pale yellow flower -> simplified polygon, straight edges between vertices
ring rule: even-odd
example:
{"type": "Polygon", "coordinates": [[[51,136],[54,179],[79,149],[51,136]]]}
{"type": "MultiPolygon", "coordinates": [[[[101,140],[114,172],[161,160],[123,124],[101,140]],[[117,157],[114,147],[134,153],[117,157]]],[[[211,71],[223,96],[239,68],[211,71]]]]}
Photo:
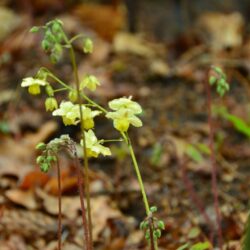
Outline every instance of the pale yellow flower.
{"type": "MultiPolygon", "coordinates": [[[[84,132],[85,136],[86,148],[87,153],[87,157],[95,157],[95,158],[99,156],[99,154],[102,154],[104,156],[112,155],[111,154],[111,152],[109,148],[102,145],[102,140],[98,140],[93,131],[91,130],[86,131],[88,132],[84,132]]],[[[83,140],[81,140],[81,144],[83,147],[83,140]]]]}
{"type": "Polygon", "coordinates": [[[87,75],[87,77],[86,75],[80,84],[80,88],[82,89],[87,88],[92,91],[95,91],[97,86],[100,86],[100,83],[98,79],[93,75],[87,75]]]}
{"type": "Polygon", "coordinates": [[[28,92],[33,95],[37,95],[40,94],[41,90],[40,91],[40,86],[45,86],[49,83],[44,80],[38,79],[37,79],[30,77],[26,77],[28,78],[24,78],[21,84],[21,87],[28,87],[28,92]]]}

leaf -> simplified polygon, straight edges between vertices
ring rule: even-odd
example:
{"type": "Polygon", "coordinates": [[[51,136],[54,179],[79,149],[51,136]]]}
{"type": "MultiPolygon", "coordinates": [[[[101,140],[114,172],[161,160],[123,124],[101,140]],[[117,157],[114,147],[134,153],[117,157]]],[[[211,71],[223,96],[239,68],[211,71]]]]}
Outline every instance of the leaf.
{"type": "Polygon", "coordinates": [[[177,250],[183,250],[187,249],[190,245],[190,243],[187,243],[183,245],[178,248],[177,250]]]}
{"type": "Polygon", "coordinates": [[[198,242],[200,243],[196,243],[196,244],[192,246],[190,250],[206,250],[210,248],[210,243],[208,242],[198,242]]]}
{"type": "Polygon", "coordinates": [[[193,145],[189,144],[186,149],[186,154],[194,161],[198,163],[202,163],[200,162],[204,161],[204,159],[202,155],[199,150],[195,147],[193,145]]]}
{"type": "Polygon", "coordinates": [[[243,134],[249,138],[250,138],[250,127],[245,121],[238,117],[234,115],[227,113],[224,117],[230,122],[232,123],[235,128],[239,132],[243,134]]]}
{"type": "Polygon", "coordinates": [[[188,232],[188,237],[189,239],[193,239],[197,238],[200,234],[201,232],[199,228],[198,227],[195,227],[191,228],[191,229],[189,233],[188,232]]]}
{"type": "Polygon", "coordinates": [[[37,208],[38,206],[38,205],[35,199],[34,192],[30,191],[24,191],[17,189],[11,189],[13,190],[9,190],[5,192],[6,197],[14,203],[20,205],[21,205],[24,207],[32,210],[37,208]]]}
{"type": "Polygon", "coordinates": [[[244,236],[243,247],[242,245],[242,250],[249,250],[250,248],[250,213],[248,216],[248,219],[246,223],[246,231],[244,236]]]}

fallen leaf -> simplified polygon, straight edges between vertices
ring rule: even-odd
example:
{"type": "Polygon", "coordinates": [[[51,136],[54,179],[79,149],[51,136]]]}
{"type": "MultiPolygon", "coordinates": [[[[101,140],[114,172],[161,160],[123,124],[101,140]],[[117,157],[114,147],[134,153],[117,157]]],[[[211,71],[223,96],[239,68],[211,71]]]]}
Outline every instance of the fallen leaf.
{"type": "Polygon", "coordinates": [[[21,205],[26,208],[33,210],[38,208],[38,205],[35,199],[34,192],[30,190],[28,191],[24,191],[17,189],[13,189],[11,190],[7,190],[5,193],[6,197],[11,201],[16,204],[21,205]]]}
{"type": "Polygon", "coordinates": [[[73,11],[73,15],[78,17],[81,22],[86,26],[92,29],[99,35],[103,38],[108,41],[112,41],[112,40],[116,33],[120,30],[125,26],[126,20],[124,10],[121,6],[114,7],[114,6],[95,4],[89,4],[85,3],[87,4],[82,4],[77,6],[73,11]]]}
{"type": "Polygon", "coordinates": [[[38,170],[36,170],[29,172],[23,179],[19,187],[24,190],[33,189],[36,187],[43,187],[48,182],[50,178],[47,174],[43,173],[42,172],[38,170]]]}
{"type": "Polygon", "coordinates": [[[138,36],[132,34],[121,32],[116,35],[114,39],[113,45],[115,52],[120,53],[129,53],[147,58],[151,58],[155,56],[155,52],[154,52],[153,48],[146,44],[145,40],[138,36]]]}

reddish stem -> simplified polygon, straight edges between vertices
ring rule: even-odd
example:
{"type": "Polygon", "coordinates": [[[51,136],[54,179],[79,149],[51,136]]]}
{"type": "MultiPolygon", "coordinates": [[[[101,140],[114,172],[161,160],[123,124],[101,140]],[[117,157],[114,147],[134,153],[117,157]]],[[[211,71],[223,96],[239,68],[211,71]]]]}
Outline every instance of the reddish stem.
{"type": "Polygon", "coordinates": [[[84,200],[83,180],[82,174],[79,161],[77,157],[76,153],[74,153],[75,163],[76,168],[77,172],[78,184],[79,194],[81,206],[82,217],[82,221],[84,232],[85,241],[87,250],[92,250],[92,246],[90,240],[90,233],[86,216],[86,212],[84,200]]]}
{"type": "Polygon", "coordinates": [[[59,160],[57,156],[56,158],[57,171],[58,183],[58,211],[59,209],[58,218],[58,250],[61,250],[62,242],[62,236],[61,238],[62,230],[62,201],[61,203],[62,197],[61,180],[61,173],[59,164],[59,160]]]}
{"type": "Polygon", "coordinates": [[[212,109],[211,111],[212,106],[211,91],[210,86],[208,81],[206,79],[205,84],[206,91],[207,97],[207,103],[208,115],[209,135],[209,142],[210,154],[210,158],[212,169],[211,173],[212,181],[211,179],[212,185],[212,190],[214,198],[214,207],[216,215],[218,239],[218,241],[220,249],[222,249],[222,237],[221,220],[221,216],[219,206],[218,192],[217,177],[217,168],[215,156],[214,141],[214,129],[212,115],[212,109]]]}
{"type": "Polygon", "coordinates": [[[212,243],[213,236],[213,232],[214,228],[212,223],[208,215],[205,210],[203,203],[199,196],[197,194],[190,180],[187,175],[186,170],[185,162],[180,162],[180,164],[182,171],[182,175],[184,184],[186,187],[190,195],[191,199],[196,206],[197,208],[204,218],[207,224],[208,226],[209,224],[211,234],[210,235],[210,240],[212,243]]]}

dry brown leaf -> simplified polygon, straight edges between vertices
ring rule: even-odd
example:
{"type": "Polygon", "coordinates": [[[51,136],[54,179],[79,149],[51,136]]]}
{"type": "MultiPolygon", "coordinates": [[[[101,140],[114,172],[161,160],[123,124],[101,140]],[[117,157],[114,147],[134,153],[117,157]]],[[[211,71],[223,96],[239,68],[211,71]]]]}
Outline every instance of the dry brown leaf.
{"type": "Polygon", "coordinates": [[[93,240],[97,240],[99,235],[106,226],[107,220],[111,218],[117,218],[122,216],[121,212],[112,204],[112,200],[108,197],[104,196],[100,196],[98,197],[93,197],[91,201],[91,205],[92,211],[91,209],[92,214],[93,226],[94,224],[93,231],[93,240]]]}
{"type": "Polygon", "coordinates": [[[242,15],[238,12],[234,12],[229,14],[226,14],[218,12],[209,12],[207,13],[203,13],[199,19],[197,23],[198,30],[204,40],[204,42],[208,44],[212,49],[216,51],[229,48],[231,49],[237,47],[241,46],[243,41],[244,23],[244,19],[242,15]]]}
{"type": "Polygon", "coordinates": [[[16,204],[21,205],[26,208],[33,210],[38,208],[38,205],[35,199],[34,192],[31,190],[27,191],[23,191],[18,189],[13,189],[11,190],[7,190],[5,193],[6,197],[11,201],[16,204]]]}
{"type": "MultiPolygon", "coordinates": [[[[78,211],[81,211],[80,200],[78,196],[76,197],[62,197],[62,214],[66,217],[70,219],[73,219],[77,217],[78,211]]],[[[36,192],[40,199],[41,198],[42,199],[45,210],[49,213],[53,215],[57,215],[58,213],[58,197],[56,197],[49,195],[43,191],[39,189],[36,192]]]]}
{"type": "Polygon", "coordinates": [[[77,6],[73,11],[73,15],[76,15],[83,24],[88,27],[92,29],[103,38],[108,41],[112,41],[112,40],[116,33],[120,30],[125,26],[126,20],[124,10],[122,7],[117,7],[105,5],[93,4],[89,4],[85,3],[87,4],[82,4],[77,6]]]}
{"type": "Polygon", "coordinates": [[[25,238],[36,239],[40,237],[48,237],[48,235],[56,237],[57,233],[57,219],[49,216],[43,213],[34,211],[28,211],[21,209],[8,209],[6,208],[3,213],[1,220],[0,227],[0,236],[8,236],[16,232],[17,232],[25,238]]]}
{"type": "Polygon", "coordinates": [[[119,33],[115,36],[113,44],[115,52],[120,53],[133,53],[131,54],[142,56],[147,58],[151,58],[155,56],[155,52],[153,48],[146,43],[141,37],[137,36],[127,33],[122,32],[120,33],[119,33]]]}

